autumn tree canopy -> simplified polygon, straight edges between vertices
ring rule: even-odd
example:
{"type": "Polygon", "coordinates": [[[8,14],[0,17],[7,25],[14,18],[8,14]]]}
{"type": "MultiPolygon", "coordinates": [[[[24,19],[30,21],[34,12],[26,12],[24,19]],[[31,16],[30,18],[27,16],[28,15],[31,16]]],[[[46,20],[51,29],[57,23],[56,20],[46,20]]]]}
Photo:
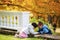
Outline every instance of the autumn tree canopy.
{"type": "Polygon", "coordinates": [[[25,11],[25,10],[30,11],[36,13],[55,13],[59,15],[60,13],[60,0],[37,0],[39,1],[35,0],[0,0],[0,10],[12,10],[25,11]],[[3,5],[2,6],[2,4],[3,4],[3,5]]]}

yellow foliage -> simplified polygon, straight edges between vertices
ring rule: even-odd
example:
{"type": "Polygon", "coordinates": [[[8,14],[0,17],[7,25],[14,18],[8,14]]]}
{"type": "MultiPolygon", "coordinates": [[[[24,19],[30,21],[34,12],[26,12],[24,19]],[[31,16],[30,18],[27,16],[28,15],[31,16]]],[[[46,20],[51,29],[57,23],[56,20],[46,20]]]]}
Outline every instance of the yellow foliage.
{"type": "MultiPolygon", "coordinates": [[[[9,1],[5,0],[0,0],[0,4],[5,4],[6,3],[6,5],[1,6],[3,5],[0,6],[0,10],[12,10],[10,11],[14,10],[19,11],[23,11],[27,10],[30,11],[34,12],[38,13],[36,12],[43,13],[52,13],[52,11],[54,11],[58,13],[60,13],[60,4],[55,2],[53,1],[55,0],[7,0],[9,1]],[[12,6],[10,5],[8,6],[7,4],[14,4],[12,6]],[[16,5],[22,6],[23,7],[13,6],[16,5]],[[4,3],[4,1],[5,1],[5,2],[4,3]]],[[[60,2],[60,1],[59,0],[59,2],[60,2]]]]}

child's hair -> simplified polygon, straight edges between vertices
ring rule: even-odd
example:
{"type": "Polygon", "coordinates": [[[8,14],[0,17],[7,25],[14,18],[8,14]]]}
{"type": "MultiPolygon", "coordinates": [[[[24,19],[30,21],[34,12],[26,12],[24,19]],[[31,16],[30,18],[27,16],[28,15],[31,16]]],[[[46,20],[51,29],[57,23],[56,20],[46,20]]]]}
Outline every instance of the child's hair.
{"type": "Polygon", "coordinates": [[[43,23],[39,21],[38,24],[39,25],[43,25],[43,23]]]}
{"type": "Polygon", "coordinates": [[[35,29],[38,25],[34,22],[33,21],[32,25],[35,29]]]}

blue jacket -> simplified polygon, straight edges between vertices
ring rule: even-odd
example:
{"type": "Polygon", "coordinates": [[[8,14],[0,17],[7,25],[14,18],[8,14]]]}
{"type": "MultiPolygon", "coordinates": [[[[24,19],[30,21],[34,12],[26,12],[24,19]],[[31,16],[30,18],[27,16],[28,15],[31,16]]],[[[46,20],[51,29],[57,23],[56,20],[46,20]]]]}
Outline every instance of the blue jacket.
{"type": "Polygon", "coordinates": [[[41,34],[52,34],[51,30],[49,29],[48,29],[47,25],[43,25],[43,27],[37,31],[41,34]]]}

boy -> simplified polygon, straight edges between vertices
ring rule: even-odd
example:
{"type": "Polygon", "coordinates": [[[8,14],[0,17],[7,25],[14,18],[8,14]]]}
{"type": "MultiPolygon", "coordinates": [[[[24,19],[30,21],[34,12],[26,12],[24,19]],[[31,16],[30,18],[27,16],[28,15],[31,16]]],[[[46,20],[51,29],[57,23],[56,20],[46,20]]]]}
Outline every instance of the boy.
{"type": "Polygon", "coordinates": [[[41,22],[38,23],[39,31],[38,29],[39,34],[52,34],[51,30],[49,29],[48,29],[47,25],[45,25],[41,22]]]}

